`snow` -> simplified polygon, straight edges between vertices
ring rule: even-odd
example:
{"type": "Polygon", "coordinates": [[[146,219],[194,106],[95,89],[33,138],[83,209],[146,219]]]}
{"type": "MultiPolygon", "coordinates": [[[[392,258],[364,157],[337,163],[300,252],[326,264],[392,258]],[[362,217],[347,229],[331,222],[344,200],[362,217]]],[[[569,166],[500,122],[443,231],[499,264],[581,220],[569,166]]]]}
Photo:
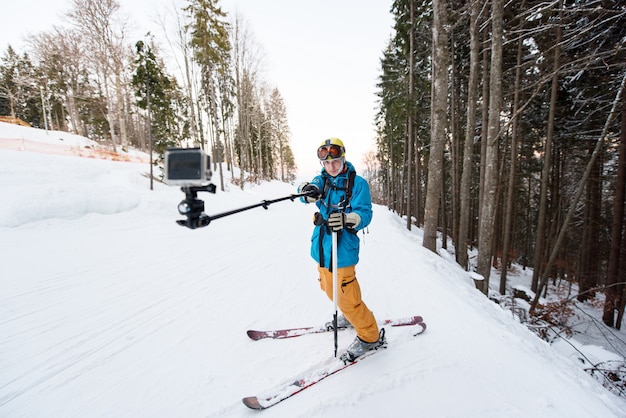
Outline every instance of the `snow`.
{"type": "MultiPolygon", "coordinates": [[[[317,325],[330,319],[333,307],[318,286],[315,265],[308,255],[314,206],[287,201],[216,220],[204,229],[191,230],[176,225],[178,202],[185,197],[179,189],[155,183],[155,191],[149,191],[148,164],[76,157],[84,143],[77,143],[71,153],[50,133],[43,137],[38,130],[21,131],[22,139],[47,145],[34,152],[8,147],[3,139],[14,138],[0,122],[0,126],[0,216],[0,417],[236,417],[257,416],[241,403],[241,397],[258,394],[333,356],[333,333],[319,334],[290,339],[250,341],[245,330],[317,325]]],[[[373,222],[362,239],[361,261],[356,269],[365,301],[379,319],[422,315],[429,329],[419,337],[411,337],[411,328],[387,328],[388,349],[262,413],[268,417],[552,417],[626,417],[626,403],[581,369],[578,359],[558,345],[549,346],[475,289],[472,276],[454,264],[453,257],[436,255],[422,247],[422,230],[406,231],[405,222],[383,206],[375,206],[373,222]]],[[[295,193],[294,185],[273,182],[239,188],[228,183],[226,192],[200,195],[210,215],[295,193]]],[[[340,332],[339,346],[345,348],[355,336],[352,329],[340,332]]],[[[599,346],[596,355],[605,356],[599,346]]]]}

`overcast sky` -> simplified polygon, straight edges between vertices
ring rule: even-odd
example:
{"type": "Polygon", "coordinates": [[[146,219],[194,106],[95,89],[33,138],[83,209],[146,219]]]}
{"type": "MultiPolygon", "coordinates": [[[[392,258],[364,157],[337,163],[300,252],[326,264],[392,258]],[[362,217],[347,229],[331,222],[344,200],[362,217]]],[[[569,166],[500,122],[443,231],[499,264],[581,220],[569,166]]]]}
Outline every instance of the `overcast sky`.
{"type": "MultiPolygon", "coordinates": [[[[291,132],[291,143],[301,175],[313,175],[320,168],[314,152],[321,141],[329,137],[340,137],[346,145],[348,159],[361,169],[363,153],[374,148],[375,133],[373,124],[376,107],[375,85],[380,74],[380,58],[392,32],[391,0],[325,0],[307,1],[285,0],[220,0],[222,7],[233,18],[236,12],[245,19],[245,23],[263,52],[263,77],[270,85],[278,88],[286,104],[291,132]]],[[[72,0],[21,0],[4,3],[0,16],[0,44],[3,56],[8,43],[20,52],[27,35],[51,30],[53,25],[62,23],[64,12],[70,9],[72,0]]],[[[156,23],[158,15],[171,19],[168,9],[183,4],[183,0],[118,0],[123,13],[127,14],[132,28],[128,41],[132,44],[150,30],[161,41],[163,31],[156,23]]],[[[177,69],[169,68],[170,72],[175,73],[177,69]]]]}

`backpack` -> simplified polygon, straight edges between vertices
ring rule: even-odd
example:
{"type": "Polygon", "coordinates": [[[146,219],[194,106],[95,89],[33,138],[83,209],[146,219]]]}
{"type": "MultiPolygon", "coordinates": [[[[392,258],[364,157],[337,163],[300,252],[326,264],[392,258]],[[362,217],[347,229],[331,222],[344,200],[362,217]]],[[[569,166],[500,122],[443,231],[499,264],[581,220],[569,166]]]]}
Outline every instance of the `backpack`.
{"type": "MultiPolygon", "coordinates": [[[[329,190],[341,190],[345,191],[345,200],[341,204],[343,209],[349,207],[350,203],[349,203],[352,193],[354,182],[356,175],[356,171],[350,171],[348,174],[348,179],[346,187],[338,187],[332,184],[327,177],[324,177],[323,197],[326,197],[329,190]]],[[[329,235],[330,230],[327,226],[326,222],[320,213],[316,212],[314,216],[314,224],[322,227],[322,230],[319,235],[319,242],[320,266],[324,267],[323,237],[325,233],[329,235]]],[[[346,230],[351,233],[356,234],[355,231],[346,230]]]]}
{"type": "Polygon", "coordinates": [[[349,204],[356,175],[356,171],[350,171],[348,174],[348,179],[346,187],[338,187],[332,184],[327,177],[324,177],[324,184],[322,196],[326,198],[328,190],[338,190],[345,191],[345,199],[341,206],[345,209],[345,208],[349,207],[349,204]]]}

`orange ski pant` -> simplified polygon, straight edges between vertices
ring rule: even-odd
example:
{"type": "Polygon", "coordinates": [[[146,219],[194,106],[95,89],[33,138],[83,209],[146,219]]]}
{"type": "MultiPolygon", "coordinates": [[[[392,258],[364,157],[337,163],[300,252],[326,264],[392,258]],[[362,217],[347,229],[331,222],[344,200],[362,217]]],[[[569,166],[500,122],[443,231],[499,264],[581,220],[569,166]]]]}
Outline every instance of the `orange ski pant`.
{"type": "MultiPolygon", "coordinates": [[[[379,330],[375,318],[373,314],[362,300],[360,287],[355,274],[355,266],[347,266],[349,267],[338,268],[338,285],[339,283],[337,305],[346,318],[354,327],[359,338],[366,342],[376,342],[379,338],[379,330]]],[[[323,291],[325,291],[329,299],[333,300],[333,274],[329,269],[318,266],[320,286],[323,291]]]]}

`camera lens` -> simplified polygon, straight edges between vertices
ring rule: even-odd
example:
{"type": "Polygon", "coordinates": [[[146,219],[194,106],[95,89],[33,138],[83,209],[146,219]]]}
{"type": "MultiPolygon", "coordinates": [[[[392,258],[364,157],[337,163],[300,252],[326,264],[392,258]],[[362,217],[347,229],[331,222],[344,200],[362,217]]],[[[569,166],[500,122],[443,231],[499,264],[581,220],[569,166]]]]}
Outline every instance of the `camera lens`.
{"type": "Polygon", "coordinates": [[[189,213],[190,211],[190,207],[187,201],[181,201],[178,206],[178,210],[181,215],[185,215],[189,213]]]}

